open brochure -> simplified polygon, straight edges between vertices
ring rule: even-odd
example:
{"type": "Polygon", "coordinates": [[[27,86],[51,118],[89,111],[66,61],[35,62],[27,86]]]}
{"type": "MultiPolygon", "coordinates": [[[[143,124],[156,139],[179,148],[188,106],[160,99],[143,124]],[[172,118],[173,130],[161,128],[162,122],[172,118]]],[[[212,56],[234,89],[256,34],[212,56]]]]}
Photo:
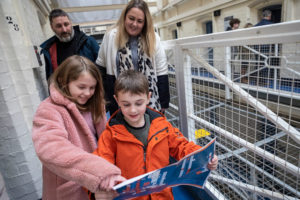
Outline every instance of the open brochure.
{"type": "Polygon", "coordinates": [[[201,188],[203,188],[205,182],[211,171],[207,169],[207,165],[212,158],[214,154],[215,148],[215,143],[216,137],[206,145],[200,149],[186,156],[181,160],[166,167],[152,171],[148,173],[132,178],[117,185],[113,187],[120,195],[114,199],[119,200],[132,198],[147,195],[156,192],[158,192],[168,187],[172,187],[180,185],[189,185],[201,188]]]}

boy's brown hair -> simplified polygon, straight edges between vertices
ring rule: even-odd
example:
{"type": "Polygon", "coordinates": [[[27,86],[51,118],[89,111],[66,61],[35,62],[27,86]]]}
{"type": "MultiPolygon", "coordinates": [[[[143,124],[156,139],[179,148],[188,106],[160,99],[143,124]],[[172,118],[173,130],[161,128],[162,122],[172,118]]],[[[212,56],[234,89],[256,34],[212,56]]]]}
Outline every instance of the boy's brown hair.
{"type": "Polygon", "coordinates": [[[115,83],[114,92],[115,95],[118,96],[118,93],[121,92],[129,92],[132,94],[144,94],[148,95],[149,93],[149,84],[147,79],[146,76],[141,73],[137,71],[131,70],[128,70],[124,71],[120,74],[115,83]]]}

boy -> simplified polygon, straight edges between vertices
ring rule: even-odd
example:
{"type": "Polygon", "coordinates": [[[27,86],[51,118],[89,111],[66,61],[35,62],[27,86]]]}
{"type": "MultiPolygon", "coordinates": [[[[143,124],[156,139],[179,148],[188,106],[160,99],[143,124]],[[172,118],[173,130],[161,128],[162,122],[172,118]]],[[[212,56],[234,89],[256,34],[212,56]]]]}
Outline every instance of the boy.
{"type": "MultiPolygon", "coordinates": [[[[113,114],[109,120],[104,131],[100,137],[98,144],[98,148],[94,153],[106,159],[120,168],[122,176],[128,179],[169,165],[169,155],[179,160],[190,153],[200,148],[200,146],[186,140],[186,139],[179,130],[171,125],[162,114],[147,107],[151,95],[148,84],[147,78],[142,74],[136,71],[128,70],[121,73],[115,83],[114,93],[114,97],[120,108],[120,109],[113,114]]],[[[160,192],[149,195],[136,198],[137,199],[164,199],[168,200],[173,199],[172,188],[166,188],[160,192]]],[[[209,169],[216,169],[218,161],[216,155],[211,163],[207,164],[209,169]]]]}

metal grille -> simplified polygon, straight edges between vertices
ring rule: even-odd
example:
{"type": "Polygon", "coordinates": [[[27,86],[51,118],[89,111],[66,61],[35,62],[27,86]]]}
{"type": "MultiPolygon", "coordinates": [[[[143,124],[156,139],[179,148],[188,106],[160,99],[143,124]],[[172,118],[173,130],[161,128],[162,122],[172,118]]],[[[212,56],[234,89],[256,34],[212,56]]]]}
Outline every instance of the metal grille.
{"type": "Polygon", "coordinates": [[[173,51],[169,50],[167,50],[166,53],[167,58],[169,65],[168,64],[169,76],[169,83],[170,99],[170,107],[166,113],[166,117],[168,118],[169,122],[171,122],[173,126],[179,127],[179,122],[178,124],[179,117],[178,110],[178,106],[174,106],[177,105],[178,105],[178,96],[176,86],[175,64],[173,57],[174,59],[174,56],[173,51]]]}
{"type": "Polygon", "coordinates": [[[183,39],[179,41],[169,41],[165,43],[165,48],[172,52],[168,58],[173,67],[170,73],[171,101],[172,105],[170,111],[172,117],[174,118],[176,107],[180,111],[178,124],[185,135],[200,145],[204,145],[213,138],[217,137],[216,153],[219,158],[219,165],[217,170],[212,173],[208,184],[217,199],[296,199],[300,198],[300,80],[300,29],[300,22],[295,22],[289,36],[284,34],[286,29],[285,24],[259,28],[263,33],[260,38],[268,38],[268,40],[253,37],[253,32],[257,33],[258,27],[240,31],[238,36],[234,33],[219,33],[216,37],[202,36],[190,39],[183,39]],[[201,129],[205,130],[207,134],[196,135],[196,131],[201,129]],[[274,26],[278,32],[272,33],[274,26]],[[214,38],[223,38],[219,40],[214,38]],[[177,92],[173,92],[176,88],[177,92]]]}

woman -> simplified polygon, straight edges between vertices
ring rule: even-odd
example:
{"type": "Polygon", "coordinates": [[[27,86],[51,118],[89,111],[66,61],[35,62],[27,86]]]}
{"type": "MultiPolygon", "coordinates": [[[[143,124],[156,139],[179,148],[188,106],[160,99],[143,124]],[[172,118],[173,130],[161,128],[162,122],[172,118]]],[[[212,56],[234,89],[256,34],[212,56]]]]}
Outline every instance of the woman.
{"type": "MultiPolygon", "coordinates": [[[[89,59],[76,55],[68,58],[58,67],[50,79],[50,96],[40,104],[34,117],[32,135],[33,140],[36,152],[43,165],[43,199],[58,200],[64,200],[68,199],[77,200],[83,200],[89,198],[83,187],[93,192],[98,192],[101,190],[111,190],[115,182],[125,180],[120,174],[120,169],[100,157],[90,154],[97,148],[97,140],[104,129],[106,121],[105,112],[105,102],[102,81],[100,73],[96,66],[89,59]]],[[[115,193],[111,191],[107,196],[113,197],[115,193]]]]}
{"type": "Polygon", "coordinates": [[[150,101],[149,106],[159,111],[163,112],[169,105],[170,98],[168,76],[168,66],[164,50],[161,45],[159,36],[155,33],[152,20],[147,3],[142,0],[131,0],[122,12],[122,13],[115,27],[106,33],[103,40],[96,63],[99,67],[103,75],[105,91],[107,96],[108,103],[108,109],[111,115],[118,107],[113,97],[113,89],[116,78],[123,70],[133,69],[142,73],[147,76],[149,83],[149,89],[152,94],[150,101]]]}
{"type": "MultiPolygon", "coordinates": [[[[239,60],[240,58],[242,62],[241,63],[241,80],[240,82],[242,83],[249,84],[248,76],[245,76],[246,73],[248,73],[249,65],[250,67],[250,72],[252,67],[253,69],[254,65],[255,64],[248,61],[253,61],[255,60],[255,56],[254,53],[244,46],[241,46],[239,50],[240,51],[239,53],[240,55],[239,60]]],[[[249,28],[253,27],[253,24],[251,23],[246,23],[244,27],[245,28],[249,28]]]]}

